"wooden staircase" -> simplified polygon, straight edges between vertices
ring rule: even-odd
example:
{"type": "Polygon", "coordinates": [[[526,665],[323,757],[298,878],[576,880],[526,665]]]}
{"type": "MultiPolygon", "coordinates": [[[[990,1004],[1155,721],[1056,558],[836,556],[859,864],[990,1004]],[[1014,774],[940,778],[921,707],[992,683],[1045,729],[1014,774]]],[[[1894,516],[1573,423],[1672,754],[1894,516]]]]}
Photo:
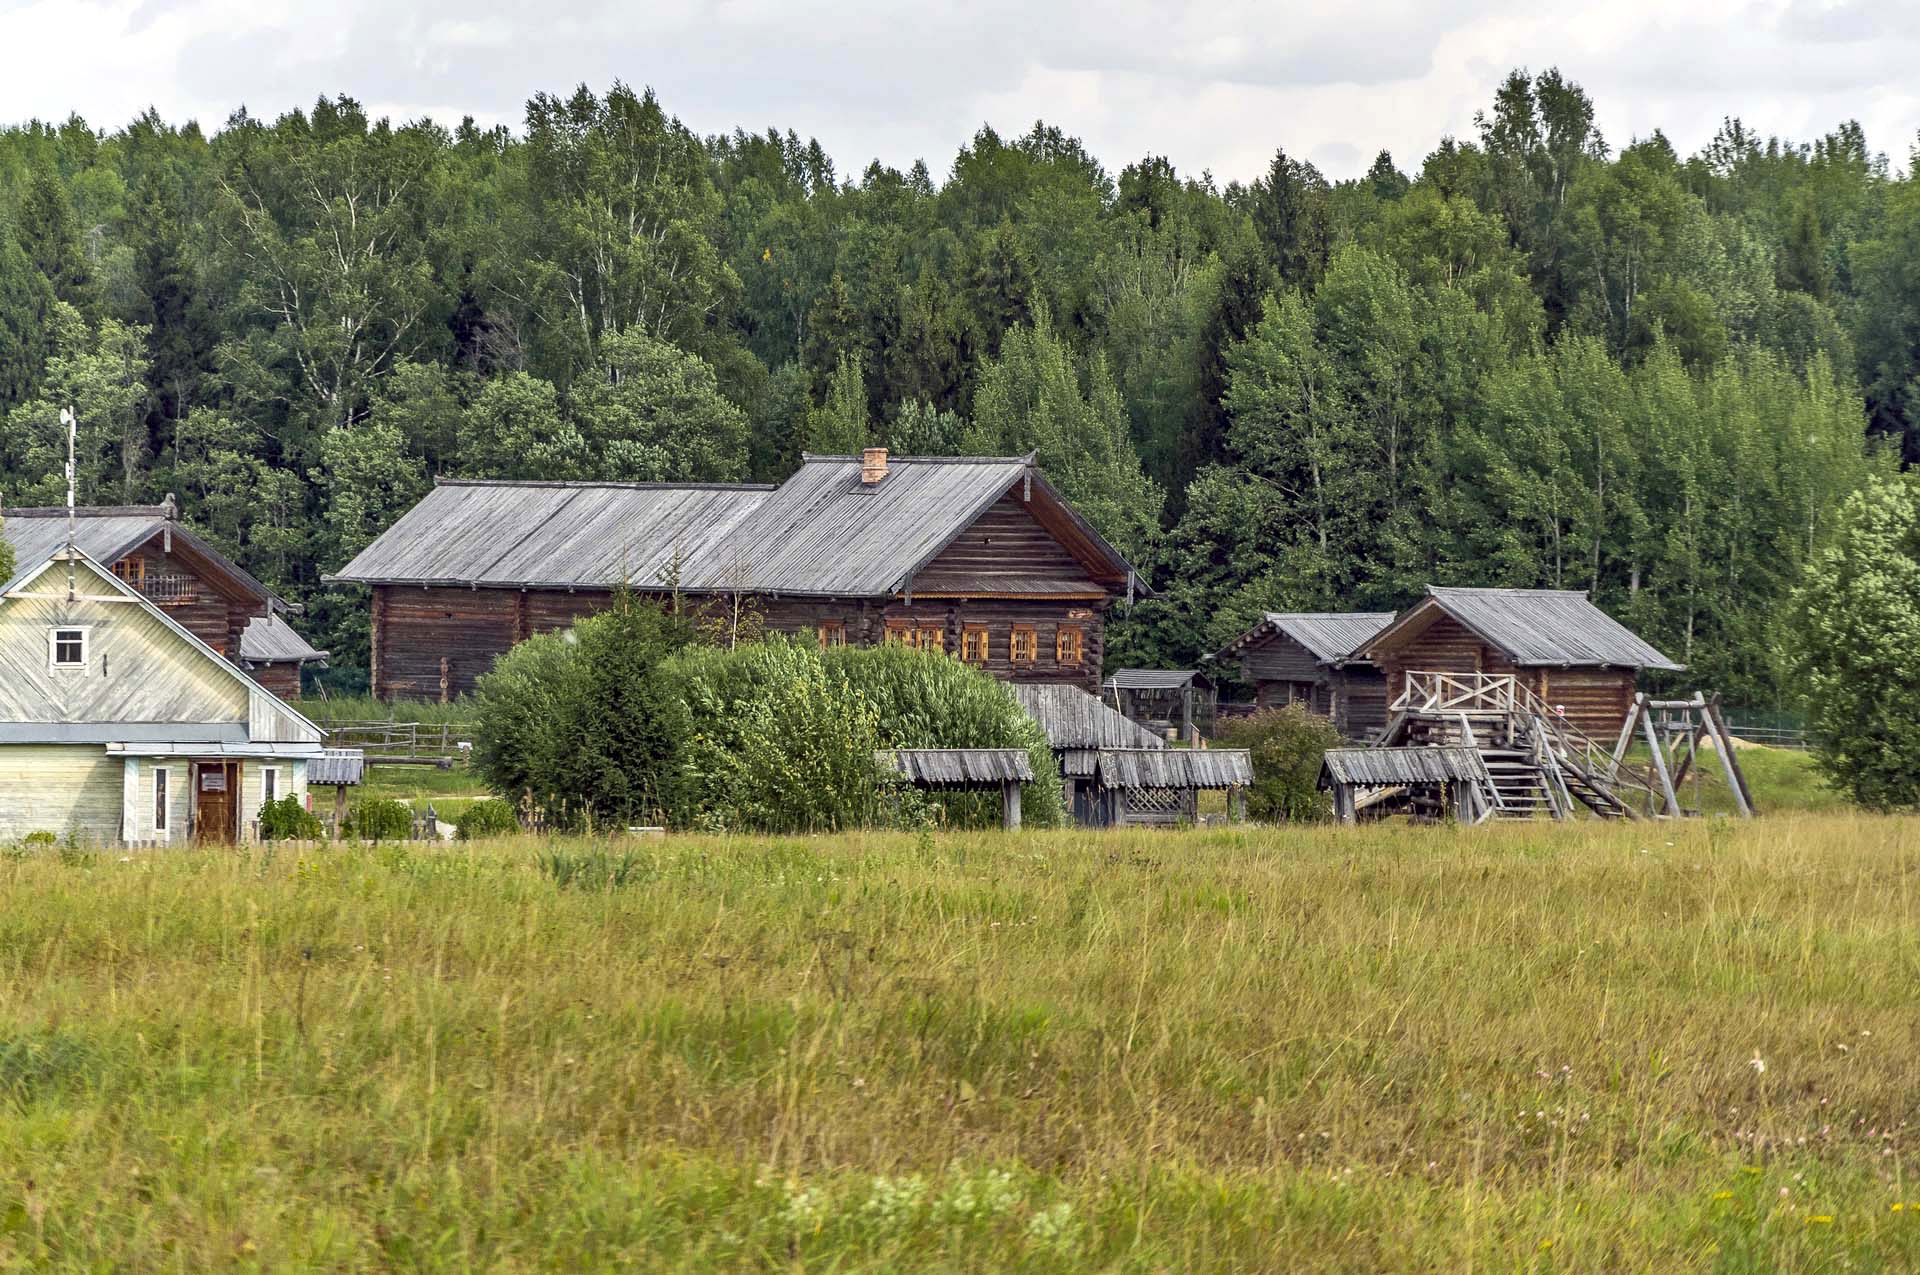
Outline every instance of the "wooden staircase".
{"type": "Polygon", "coordinates": [[[1376,747],[1466,746],[1478,753],[1483,774],[1476,786],[1481,809],[1473,822],[1489,819],[1571,818],[1580,807],[1599,819],[1637,818],[1633,793],[1653,794],[1652,779],[1603,749],[1556,714],[1512,676],[1409,672],[1406,691],[1391,705],[1389,723],[1373,742],[1376,747]]]}

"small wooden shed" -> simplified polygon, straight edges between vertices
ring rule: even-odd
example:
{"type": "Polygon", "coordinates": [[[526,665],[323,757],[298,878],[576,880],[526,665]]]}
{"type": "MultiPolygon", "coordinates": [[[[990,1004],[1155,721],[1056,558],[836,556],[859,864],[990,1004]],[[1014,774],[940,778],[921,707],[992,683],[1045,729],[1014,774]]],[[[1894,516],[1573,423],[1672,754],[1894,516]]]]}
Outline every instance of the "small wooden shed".
{"type": "Polygon", "coordinates": [[[1097,755],[1092,782],[1087,792],[1090,817],[1081,820],[1094,826],[1116,827],[1194,823],[1199,821],[1198,796],[1204,790],[1225,790],[1228,795],[1228,814],[1235,819],[1245,818],[1245,790],[1254,780],[1250,754],[1244,750],[1181,749],[1103,749],[1097,755]]]}
{"type": "Polygon", "coordinates": [[[1358,650],[1394,619],[1393,613],[1270,613],[1213,657],[1229,667],[1237,665],[1242,679],[1253,687],[1258,708],[1265,709],[1300,704],[1330,719],[1343,737],[1359,741],[1369,737],[1386,723],[1387,684],[1378,667],[1358,650]]]}
{"type": "Polygon", "coordinates": [[[878,754],[879,762],[902,776],[911,785],[929,791],[999,791],[1002,803],[1002,826],[1009,831],[1021,827],[1021,785],[1032,782],[1035,776],[1027,752],[1016,748],[956,748],[952,749],[899,749],[878,754]]]}
{"type": "Polygon", "coordinates": [[[1200,670],[1122,669],[1109,676],[1103,685],[1106,701],[1130,721],[1163,735],[1177,731],[1177,737],[1192,743],[1213,733],[1218,699],[1213,680],[1200,670]]]}
{"type": "Polygon", "coordinates": [[[1485,816],[1487,803],[1482,796],[1490,780],[1478,750],[1464,746],[1333,749],[1325,753],[1318,786],[1332,795],[1337,820],[1354,824],[1363,813],[1375,818],[1394,813],[1410,813],[1430,817],[1452,817],[1466,823],[1477,823],[1485,816]]]}

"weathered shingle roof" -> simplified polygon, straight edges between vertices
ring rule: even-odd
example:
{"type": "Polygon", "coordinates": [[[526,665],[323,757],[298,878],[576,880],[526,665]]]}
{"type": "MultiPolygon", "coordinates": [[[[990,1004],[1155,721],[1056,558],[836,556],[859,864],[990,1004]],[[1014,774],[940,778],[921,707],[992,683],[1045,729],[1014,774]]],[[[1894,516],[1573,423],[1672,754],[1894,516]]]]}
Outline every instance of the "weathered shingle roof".
{"type": "Polygon", "coordinates": [[[1125,789],[1154,788],[1223,788],[1250,785],[1254,777],[1249,753],[1244,750],[1142,749],[1108,749],[1100,751],[1095,774],[1097,782],[1106,787],[1125,789]]]}
{"type": "Polygon", "coordinates": [[[1591,602],[1583,591],[1457,588],[1429,586],[1428,597],[1405,612],[1368,644],[1373,649],[1391,648],[1397,635],[1413,626],[1431,606],[1441,609],[1520,665],[1600,666],[1676,670],[1680,667],[1591,602]]]}
{"type": "Polygon", "coordinates": [[[363,782],[365,767],[364,751],[356,749],[326,749],[308,760],[306,779],[309,785],[338,786],[357,786],[363,782]]]}
{"type": "MultiPolygon", "coordinates": [[[[672,583],[687,591],[854,597],[888,596],[909,587],[913,576],[1017,483],[1030,482],[1052,495],[1027,458],[893,458],[881,483],[863,484],[858,458],[807,456],[797,473],[777,487],[445,481],[329,580],[366,583],[607,588],[623,583],[642,590],[672,583]]],[[[1074,522],[1108,578],[1126,579],[1132,569],[1096,532],[1074,522]]]]}
{"type": "Polygon", "coordinates": [[[1481,779],[1485,774],[1479,753],[1469,747],[1443,746],[1436,747],[1359,748],[1328,750],[1324,755],[1320,781],[1322,785],[1334,782],[1365,786],[1381,786],[1481,779]]]}
{"type": "Polygon", "coordinates": [[[240,644],[240,658],[246,663],[310,663],[324,661],[329,653],[313,647],[277,615],[266,617],[252,617],[243,631],[240,644]]]}
{"type": "Polygon", "coordinates": [[[1336,664],[1355,656],[1361,647],[1394,620],[1394,613],[1337,612],[1289,613],[1267,612],[1258,623],[1217,654],[1216,658],[1228,659],[1247,647],[1276,633],[1285,635],[1305,648],[1319,664],[1336,664]]]}
{"type": "Polygon", "coordinates": [[[978,748],[974,749],[902,749],[881,753],[878,758],[913,783],[934,787],[963,787],[1011,782],[1031,782],[1034,777],[1031,761],[1025,750],[1009,748],[978,748]]]}
{"type": "Polygon", "coordinates": [[[1007,688],[1041,727],[1055,751],[1112,748],[1165,748],[1165,741],[1104,704],[1099,699],[1076,686],[1065,684],[1014,684],[1007,688]]]}
{"type": "Polygon", "coordinates": [[[686,561],[698,548],[723,537],[774,490],[770,487],[737,486],[442,480],[430,493],[330,579],[349,581],[452,585],[650,587],[669,582],[678,558],[684,584],[686,561]]]}
{"type": "MultiPolygon", "coordinates": [[[[77,508],[74,523],[74,546],[97,562],[110,565],[167,529],[180,544],[208,560],[242,589],[278,604],[278,599],[252,575],[172,517],[170,507],[164,506],[101,506],[77,508]]],[[[29,509],[0,510],[0,532],[14,551],[17,574],[66,548],[69,527],[65,509],[37,507],[29,509]]],[[[0,582],[0,589],[16,584],[17,580],[0,582]]]]}
{"type": "Polygon", "coordinates": [[[1180,689],[1198,681],[1203,686],[1209,684],[1205,675],[1196,670],[1122,669],[1116,671],[1106,679],[1105,686],[1115,689],[1138,690],[1161,690],[1180,689]]]}

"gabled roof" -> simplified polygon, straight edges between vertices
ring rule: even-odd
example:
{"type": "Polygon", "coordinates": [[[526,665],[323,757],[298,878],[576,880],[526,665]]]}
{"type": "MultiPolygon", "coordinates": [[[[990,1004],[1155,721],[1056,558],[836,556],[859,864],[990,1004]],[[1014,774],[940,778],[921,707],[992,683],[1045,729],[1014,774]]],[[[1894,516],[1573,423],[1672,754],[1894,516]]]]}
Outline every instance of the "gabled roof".
{"type": "MultiPolygon", "coordinates": [[[[286,606],[267,587],[214,546],[179,523],[173,505],[150,506],[89,506],[74,509],[74,544],[96,563],[114,563],[160,534],[169,531],[176,547],[202,562],[238,592],[254,596],[284,610],[286,606]]],[[[41,562],[66,547],[68,534],[67,510],[63,507],[0,508],[0,533],[15,551],[16,578],[0,583],[0,591],[16,583],[27,565],[41,562]]]]}
{"type": "Polygon", "coordinates": [[[1259,622],[1216,655],[1217,659],[1228,659],[1256,643],[1276,634],[1288,637],[1304,648],[1321,664],[1338,664],[1353,659],[1357,662],[1366,662],[1359,654],[1362,647],[1394,620],[1394,613],[1335,612],[1291,613],[1267,612],[1259,622]]]}
{"type": "Polygon", "coordinates": [[[239,650],[241,661],[248,664],[295,663],[320,663],[326,660],[329,652],[317,650],[277,615],[251,618],[242,634],[239,650]]]}
{"type": "Polygon", "coordinates": [[[1031,463],[1031,458],[892,458],[882,482],[862,483],[860,458],[808,456],[795,474],[777,488],[747,486],[447,481],[438,487],[342,569],[324,579],[341,582],[514,587],[658,588],[672,583],[686,591],[856,597],[886,596],[907,590],[916,574],[1015,484],[1028,484],[1055,534],[1084,560],[1095,579],[1124,588],[1133,568],[1059,497],[1031,463]]]}
{"type": "Polygon", "coordinates": [[[1041,727],[1055,751],[1112,748],[1165,748],[1166,741],[1127,718],[1078,686],[1067,684],[1013,684],[1007,688],[1041,727]]]}
{"type": "MultiPolygon", "coordinates": [[[[260,685],[147,598],[118,578],[105,566],[80,549],[63,549],[30,564],[0,590],[0,607],[4,605],[40,575],[61,563],[70,561],[87,565],[99,581],[139,606],[184,642],[193,650],[247,690],[249,707],[248,739],[252,738],[254,721],[265,706],[284,716],[298,731],[311,732],[311,741],[273,741],[282,743],[317,745],[324,735],[320,728],[291,706],[260,685]]],[[[116,723],[117,738],[125,738],[125,725],[116,723]]]]}
{"type": "Polygon", "coordinates": [[[1440,614],[1449,615],[1520,666],[1598,666],[1624,668],[1674,670],[1682,668],[1592,603],[1584,591],[1428,587],[1428,596],[1405,611],[1366,645],[1369,653],[1392,649],[1425,629],[1440,614]]]}
{"type": "Polygon", "coordinates": [[[1097,782],[1106,787],[1125,789],[1155,788],[1200,789],[1243,787],[1253,783],[1253,771],[1248,750],[1144,749],[1101,749],[1094,772],[1097,782]]]}
{"type": "Polygon", "coordinates": [[[1481,756],[1474,748],[1461,746],[1421,746],[1413,747],[1329,749],[1325,752],[1319,781],[1321,786],[1338,783],[1373,787],[1485,779],[1486,772],[1481,756]]]}
{"type": "Polygon", "coordinates": [[[1197,682],[1204,687],[1212,684],[1206,675],[1197,670],[1119,669],[1108,677],[1103,685],[1110,689],[1143,690],[1165,690],[1182,689],[1197,682]]]}

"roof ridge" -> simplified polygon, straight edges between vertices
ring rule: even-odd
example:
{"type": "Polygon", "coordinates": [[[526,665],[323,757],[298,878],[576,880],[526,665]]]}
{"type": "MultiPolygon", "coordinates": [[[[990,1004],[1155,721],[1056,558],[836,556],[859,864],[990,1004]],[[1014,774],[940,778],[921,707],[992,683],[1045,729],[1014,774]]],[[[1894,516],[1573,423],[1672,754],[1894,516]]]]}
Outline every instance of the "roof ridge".
{"type": "Polygon", "coordinates": [[[780,484],[700,482],[634,482],[599,480],[538,480],[470,478],[440,475],[435,478],[435,486],[452,486],[582,490],[587,489],[654,490],[686,490],[763,492],[776,490],[780,484]]]}
{"type": "MultiPolygon", "coordinates": [[[[151,518],[165,520],[167,516],[167,507],[163,505],[120,505],[116,506],[76,506],[72,512],[78,518],[151,518]]],[[[0,518],[14,517],[35,518],[66,517],[69,511],[64,505],[56,506],[27,506],[0,508],[0,518]]]]}
{"type": "MultiPolygon", "coordinates": [[[[1022,465],[1034,463],[1032,454],[1018,456],[954,456],[888,455],[888,465],[903,464],[919,465],[930,464],[983,464],[1022,465]]],[[[863,457],[849,454],[827,454],[802,452],[802,463],[863,463],[863,457]]]]}

